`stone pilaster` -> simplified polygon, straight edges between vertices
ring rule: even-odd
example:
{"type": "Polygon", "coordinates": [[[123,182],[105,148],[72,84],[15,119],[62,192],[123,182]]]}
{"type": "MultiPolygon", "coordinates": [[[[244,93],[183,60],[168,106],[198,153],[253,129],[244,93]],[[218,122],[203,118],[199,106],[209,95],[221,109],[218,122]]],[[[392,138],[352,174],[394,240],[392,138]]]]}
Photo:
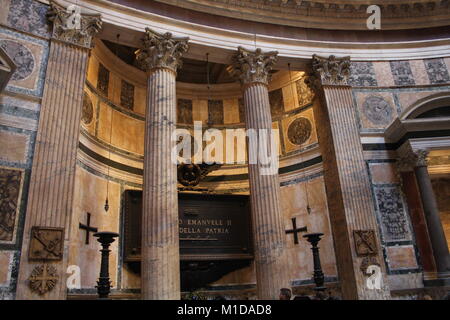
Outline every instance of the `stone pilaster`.
{"type": "Polygon", "coordinates": [[[171,160],[171,153],[176,143],[170,139],[176,127],[176,71],[181,65],[181,57],[188,49],[188,38],[174,38],[171,33],[159,34],[147,28],[142,48],[137,53],[138,65],[148,73],[147,88],[147,101],[145,131],[144,173],[143,199],[142,240],[141,289],[143,299],[157,300],[164,299],[180,299],[180,277],[177,188],[176,163],[171,160]]]}
{"type": "Polygon", "coordinates": [[[324,162],[325,178],[330,216],[334,240],[338,271],[344,299],[385,299],[389,297],[389,291],[385,271],[385,266],[376,217],[367,168],[363,157],[363,153],[352,94],[352,90],[347,81],[350,74],[350,57],[338,58],[332,56],[325,58],[313,56],[312,65],[312,73],[307,83],[317,92],[317,96],[321,99],[320,105],[314,110],[317,122],[322,124],[318,127],[319,142],[321,146],[324,162]],[[370,289],[367,283],[368,276],[366,272],[367,266],[372,264],[379,265],[382,275],[381,289],[370,289]]]}
{"type": "Polygon", "coordinates": [[[98,32],[101,26],[100,16],[82,12],[77,16],[78,22],[74,24],[69,23],[69,14],[63,6],[51,1],[51,9],[48,16],[53,23],[53,34],[50,44],[49,58],[43,94],[29,189],[27,208],[17,289],[17,299],[65,299],[67,290],[66,285],[66,275],[70,219],[71,221],[76,160],[86,69],[92,37],[98,32]],[[53,279],[39,288],[46,288],[40,291],[30,289],[30,276],[33,272],[36,284],[40,284],[39,275],[43,269],[48,276],[50,272],[53,279]],[[29,248],[35,248],[34,243],[39,250],[35,252],[29,248]]]}
{"type": "Polygon", "coordinates": [[[450,260],[448,247],[439,212],[436,200],[427,168],[427,161],[428,151],[424,150],[414,150],[410,149],[404,153],[400,160],[404,167],[408,167],[413,168],[418,186],[423,208],[425,215],[427,228],[431,243],[438,277],[442,278],[446,278],[450,277],[450,260]]]}
{"type": "MultiPolygon", "coordinates": [[[[279,204],[280,192],[278,170],[273,174],[268,175],[264,173],[263,166],[258,160],[257,164],[248,164],[250,189],[252,218],[255,247],[255,260],[257,280],[257,294],[259,299],[278,299],[280,289],[289,285],[286,272],[285,255],[285,238],[282,217],[279,204]]],[[[243,86],[243,90],[246,124],[246,129],[263,130],[271,133],[272,125],[268,91],[269,72],[276,60],[277,52],[262,53],[260,49],[252,52],[239,48],[233,62],[235,76],[239,78],[243,86]]],[[[248,146],[249,159],[258,152],[255,146],[248,146]]]]}

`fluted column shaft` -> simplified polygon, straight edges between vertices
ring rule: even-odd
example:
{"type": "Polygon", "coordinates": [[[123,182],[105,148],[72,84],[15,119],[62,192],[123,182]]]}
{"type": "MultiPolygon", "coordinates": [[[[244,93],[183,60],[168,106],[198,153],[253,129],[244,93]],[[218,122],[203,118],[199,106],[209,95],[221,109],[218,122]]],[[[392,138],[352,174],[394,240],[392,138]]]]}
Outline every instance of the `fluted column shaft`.
{"type": "Polygon", "coordinates": [[[318,128],[318,134],[324,160],[325,181],[327,189],[327,197],[336,252],[337,266],[344,299],[389,299],[389,287],[387,281],[383,254],[370,186],[370,181],[363,153],[353,99],[351,86],[347,84],[350,71],[350,61],[348,57],[339,59],[332,56],[325,58],[313,56],[313,73],[309,79],[310,84],[321,99],[321,105],[314,109],[317,121],[322,124],[318,128]],[[381,272],[381,285],[379,289],[371,289],[367,284],[367,275],[362,268],[365,263],[379,265],[381,272]],[[372,252],[367,253],[366,246],[356,243],[359,232],[366,234],[373,234],[371,241],[372,252]]]}
{"type": "Polygon", "coordinates": [[[142,299],[180,299],[180,278],[177,189],[176,166],[171,160],[171,151],[176,143],[171,141],[171,136],[176,127],[176,106],[175,75],[172,71],[160,68],[153,71],[148,77],[148,98],[146,112],[144,169],[142,241],[142,265],[141,269],[142,299]]]}
{"type": "Polygon", "coordinates": [[[248,167],[251,203],[252,225],[255,249],[255,260],[257,287],[257,295],[259,299],[278,299],[280,289],[289,286],[286,270],[285,251],[285,239],[282,216],[280,210],[280,189],[277,165],[275,171],[266,172],[267,164],[258,155],[261,150],[274,152],[271,148],[271,139],[277,138],[271,136],[272,124],[268,90],[268,84],[270,80],[270,72],[277,59],[277,51],[263,53],[261,49],[250,51],[239,46],[238,51],[234,56],[232,68],[234,76],[238,78],[243,86],[243,91],[246,126],[247,132],[253,131],[258,138],[257,142],[250,139],[247,145],[249,163],[248,167]],[[271,138],[261,140],[263,134],[271,138]]]}
{"type": "Polygon", "coordinates": [[[147,87],[147,100],[145,130],[144,171],[142,227],[142,246],[141,285],[142,299],[149,300],[155,300],[180,299],[180,267],[178,223],[178,203],[177,190],[176,159],[171,158],[176,142],[171,140],[172,136],[176,129],[176,71],[181,65],[181,57],[188,49],[188,38],[174,38],[171,33],[160,34],[146,27],[142,48],[138,50],[136,59],[140,68],[147,72],[148,76],[147,87]]]}
{"type": "Polygon", "coordinates": [[[64,258],[61,263],[54,263],[62,277],[57,283],[57,287],[43,297],[31,293],[26,282],[33,268],[39,263],[28,261],[28,253],[32,226],[39,226],[64,228],[67,243],[72,206],[75,177],[76,156],[78,144],[83,92],[88,54],[87,50],[54,41],[51,43],[48,64],[37,135],[29,188],[27,208],[17,293],[17,299],[39,298],[52,299],[65,299],[66,291],[64,278],[67,259],[66,243],[64,247],[64,258]]]}
{"type": "Polygon", "coordinates": [[[100,16],[95,14],[84,14],[80,16],[80,23],[81,29],[77,31],[66,29],[65,21],[68,14],[65,8],[51,1],[51,9],[49,13],[49,18],[53,23],[53,34],[50,43],[49,55],[41,107],[31,174],[18,280],[16,299],[65,299],[67,294],[66,279],[66,272],[68,257],[68,246],[75,178],[76,157],[77,153],[84,87],[87,64],[92,37],[101,27],[100,16]],[[63,228],[63,238],[62,254],[59,260],[29,260],[29,252],[32,227],[63,228]],[[56,285],[43,295],[29,289],[28,280],[32,271],[37,266],[45,263],[50,263],[57,269],[57,278],[56,285]],[[87,25],[92,27],[88,30],[82,29],[87,25]]]}
{"type": "MultiPolygon", "coordinates": [[[[248,164],[253,229],[254,233],[256,275],[257,283],[257,295],[259,299],[278,299],[280,289],[288,286],[284,253],[285,245],[285,239],[279,202],[280,200],[280,190],[278,173],[271,175],[265,175],[262,171],[262,165],[258,162],[257,164],[248,164]]],[[[244,91],[244,98],[246,125],[246,129],[266,130],[271,133],[272,126],[268,90],[266,85],[260,83],[256,83],[246,87],[244,91]]]]}

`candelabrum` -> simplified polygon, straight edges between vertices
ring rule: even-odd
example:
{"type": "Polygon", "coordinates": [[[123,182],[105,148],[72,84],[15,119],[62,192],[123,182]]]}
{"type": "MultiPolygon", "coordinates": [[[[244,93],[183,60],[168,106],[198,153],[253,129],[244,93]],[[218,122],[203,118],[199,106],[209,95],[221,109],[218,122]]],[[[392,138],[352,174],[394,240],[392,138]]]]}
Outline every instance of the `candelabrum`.
{"type": "Polygon", "coordinates": [[[120,236],[118,233],[110,232],[98,232],[93,235],[98,238],[97,241],[102,245],[102,249],[100,250],[101,254],[101,264],[99,280],[97,282],[97,286],[96,286],[99,298],[100,299],[108,299],[109,294],[110,292],[111,284],[109,276],[109,254],[111,250],[109,250],[110,244],[114,242],[116,237],[120,236]]]}
{"type": "Polygon", "coordinates": [[[318,296],[322,296],[326,288],[324,285],[324,274],[322,270],[319,253],[319,249],[318,244],[324,234],[322,233],[311,233],[303,236],[312,246],[311,251],[312,249],[313,256],[314,272],[313,276],[316,286],[314,289],[318,294],[318,296]]]}

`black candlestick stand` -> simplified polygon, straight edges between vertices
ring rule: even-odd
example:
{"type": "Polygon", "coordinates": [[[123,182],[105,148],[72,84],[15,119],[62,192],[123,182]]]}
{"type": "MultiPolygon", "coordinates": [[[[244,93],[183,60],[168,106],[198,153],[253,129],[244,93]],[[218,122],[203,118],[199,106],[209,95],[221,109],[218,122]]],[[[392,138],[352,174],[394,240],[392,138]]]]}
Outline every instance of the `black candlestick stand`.
{"type": "Polygon", "coordinates": [[[307,234],[303,236],[312,246],[311,250],[313,254],[314,274],[313,275],[316,286],[313,290],[316,290],[318,298],[323,298],[323,292],[327,289],[324,285],[324,275],[321,266],[318,244],[324,234],[322,233],[310,233],[312,234],[307,234]]]}
{"type": "Polygon", "coordinates": [[[102,253],[101,258],[101,266],[99,279],[96,286],[99,298],[99,299],[103,300],[107,300],[110,292],[111,284],[109,276],[109,254],[111,250],[109,250],[110,244],[114,242],[116,237],[120,236],[118,233],[110,232],[98,232],[93,235],[98,238],[97,241],[101,243],[102,247],[100,251],[102,253]]]}

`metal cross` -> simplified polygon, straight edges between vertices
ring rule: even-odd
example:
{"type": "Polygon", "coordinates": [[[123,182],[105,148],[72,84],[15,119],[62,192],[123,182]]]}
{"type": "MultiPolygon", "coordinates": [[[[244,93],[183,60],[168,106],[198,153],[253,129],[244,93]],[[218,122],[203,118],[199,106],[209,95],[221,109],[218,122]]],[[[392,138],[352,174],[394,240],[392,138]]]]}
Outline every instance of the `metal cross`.
{"type": "Polygon", "coordinates": [[[90,232],[96,232],[99,230],[95,227],[91,227],[90,225],[90,221],[91,215],[90,213],[87,213],[87,223],[86,225],[81,223],[79,223],[79,229],[82,229],[86,231],[86,233],[85,244],[89,244],[89,238],[90,232]]]}
{"type": "Polygon", "coordinates": [[[298,233],[302,232],[306,232],[307,231],[307,227],[305,227],[297,228],[296,223],[296,219],[295,217],[291,219],[292,221],[293,229],[289,230],[286,230],[285,233],[288,234],[292,233],[294,236],[294,244],[298,244],[298,233]]]}

